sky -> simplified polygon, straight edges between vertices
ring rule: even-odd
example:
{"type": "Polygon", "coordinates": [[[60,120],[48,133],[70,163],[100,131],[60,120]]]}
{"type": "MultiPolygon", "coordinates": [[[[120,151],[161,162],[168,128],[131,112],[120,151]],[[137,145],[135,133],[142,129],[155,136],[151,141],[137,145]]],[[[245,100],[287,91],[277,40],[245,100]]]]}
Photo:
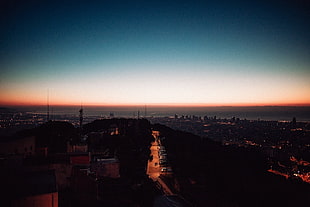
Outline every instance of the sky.
{"type": "Polygon", "coordinates": [[[0,38],[0,105],[45,105],[48,100],[50,104],[78,105],[82,103],[86,105],[133,105],[137,104],[202,105],[310,105],[310,6],[307,0],[259,1],[168,1],[116,1],[30,1],[1,1],[0,6],[1,29],[0,38]]]}

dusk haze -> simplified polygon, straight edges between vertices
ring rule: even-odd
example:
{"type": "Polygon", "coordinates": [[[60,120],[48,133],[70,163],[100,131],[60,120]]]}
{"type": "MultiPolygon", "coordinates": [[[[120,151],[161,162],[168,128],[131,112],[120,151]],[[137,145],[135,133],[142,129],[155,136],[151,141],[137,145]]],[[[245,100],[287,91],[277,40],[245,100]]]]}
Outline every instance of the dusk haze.
{"type": "Polygon", "coordinates": [[[303,1],[227,1],[96,1],[5,1],[1,3],[0,86],[0,106],[17,105],[46,105],[48,96],[50,105],[127,105],[170,105],[217,106],[310,105],[310,45],[309,4],[303,1]]]}

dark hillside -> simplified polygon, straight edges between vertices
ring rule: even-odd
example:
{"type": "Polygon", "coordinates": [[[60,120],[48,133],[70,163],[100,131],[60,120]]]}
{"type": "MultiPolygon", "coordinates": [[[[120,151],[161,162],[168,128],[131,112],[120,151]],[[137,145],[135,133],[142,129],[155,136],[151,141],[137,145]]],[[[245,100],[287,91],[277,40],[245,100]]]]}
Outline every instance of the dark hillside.
{"type": "Polygon", "coordinates": [[[174,130],[162,125],[154,125],[153,128],[160,131],[162,137],[162,142],[165,146],[171,162],[174,168],[175,174],[180,184],[181,193],[189,200],[199,206],[308,206],[310,199],[310,185],[296,180],[290,180],[268,173],[264,158],[258,152],[227,146],[222,146],[218,143],[205,138],[204,139],[189,133],[174,130]]]}

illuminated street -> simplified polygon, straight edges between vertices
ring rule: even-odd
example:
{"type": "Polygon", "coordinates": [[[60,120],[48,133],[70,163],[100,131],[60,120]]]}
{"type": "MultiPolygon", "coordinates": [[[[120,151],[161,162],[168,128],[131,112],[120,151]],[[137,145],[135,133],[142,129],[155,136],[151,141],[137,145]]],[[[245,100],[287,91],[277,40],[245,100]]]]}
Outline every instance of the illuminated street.
{"type": "Polygon", "coordinates": [[[164,168],[159,165],[160,160],[159,158],[159,154],[160,140],[158,139],[159,135],[159,132],[155,131],[154,130],[152,134],[155,140],[152,144],[151,149],[150,147],[151,152],[150,157],[152,157],[152,159],[149,159],[148,164],[147,173],[152,180],[157,183],[159,188],[163,191],[165,195],[174,195],[173,191],[169,187],[161,178],[160,175],[172,174],[170,173],[172,172],[162,172],[160,171],[164,168]]]}
{"type": "Polygon", "coordinates": [[[153,157],[153,159],[148,161],[148,166],[147,173],[149,176],[154,182],[158,180],[158,178],[160,175],[161,167],[159,165],[158,147],[158,145],[156,141],[152,142],[152,145],[150,149],[151,151],[151,155],[149,156],[153,157]]]}

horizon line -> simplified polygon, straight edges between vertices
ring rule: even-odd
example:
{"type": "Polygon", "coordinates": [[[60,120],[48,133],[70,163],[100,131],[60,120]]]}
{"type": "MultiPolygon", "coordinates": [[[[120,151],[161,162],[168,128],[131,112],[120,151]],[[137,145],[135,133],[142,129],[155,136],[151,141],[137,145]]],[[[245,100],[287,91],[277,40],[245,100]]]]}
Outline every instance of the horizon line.
{"type": "MultiPolygon", "coordinates": [[[[195,107],[286,107],[309,107],[310,103],[280,103],[276,104],[268,103],[256,103],[258,104],[250,103],[223,104],[217,103],[208,103],[210,104],[202,103],[139,103],[117,104],[107,104],[109,103],[101,104],[93,104],[89,103],[91,104],[83,104],[83,107],[137,107],[141,106],[146,107],[144,106],[151,107],[182,107],[186,108],[195,107]]],[[[38,103],[39,104],[21,103],[0,103],[0,107],[41,107],[45,106],[46,108],[46,104],[38,103]]],[[[79,104],[71,103],[73,104],[66,103],[62,104],[58,103],[54,104],[53,103],[49,105],[51,106],[55,106],[55,107],[59,106],[66,107],[81,107],[81,105],[79,104]]]]}

